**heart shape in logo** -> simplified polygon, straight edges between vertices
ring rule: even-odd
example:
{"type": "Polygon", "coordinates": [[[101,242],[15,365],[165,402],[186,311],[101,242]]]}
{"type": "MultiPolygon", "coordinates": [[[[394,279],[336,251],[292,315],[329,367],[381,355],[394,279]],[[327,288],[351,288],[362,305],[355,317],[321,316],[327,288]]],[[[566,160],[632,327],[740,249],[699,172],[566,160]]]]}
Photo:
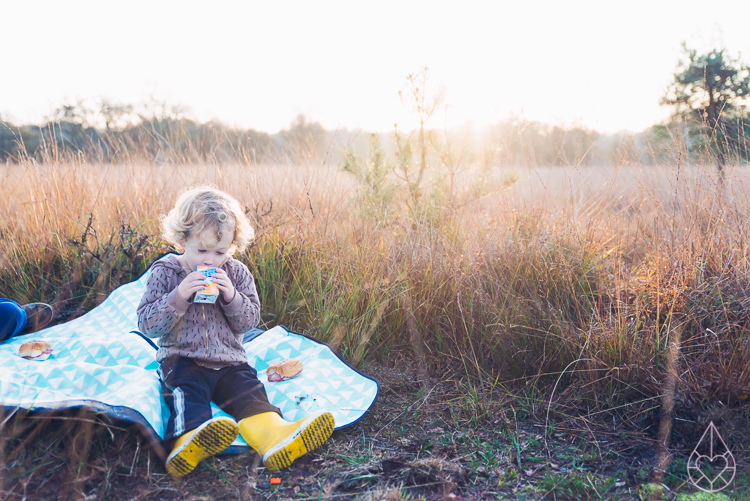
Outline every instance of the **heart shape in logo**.
{"type": "Polygon", "coordinates": [[[725,455],[719,455],[712,458],[705,455],[699,455],[695,461],[695,468],[701,471],[706,478],[710,480],[711,483],[715,482],[726,470],[729,466],[728,461],[725,455]]]}

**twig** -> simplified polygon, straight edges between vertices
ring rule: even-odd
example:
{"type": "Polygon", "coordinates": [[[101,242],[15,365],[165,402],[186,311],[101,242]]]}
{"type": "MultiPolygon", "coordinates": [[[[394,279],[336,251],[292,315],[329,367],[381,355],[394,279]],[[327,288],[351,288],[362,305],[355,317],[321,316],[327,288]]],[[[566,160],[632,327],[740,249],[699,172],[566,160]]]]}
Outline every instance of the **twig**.
{"type": "Polygon", "coordinates": [[[138,438],[137,442],[137,446],[133,461],[132,462],[129,474],[129,476],[132,476],[135,465],[140,451],[140,438],[138,438]]]}

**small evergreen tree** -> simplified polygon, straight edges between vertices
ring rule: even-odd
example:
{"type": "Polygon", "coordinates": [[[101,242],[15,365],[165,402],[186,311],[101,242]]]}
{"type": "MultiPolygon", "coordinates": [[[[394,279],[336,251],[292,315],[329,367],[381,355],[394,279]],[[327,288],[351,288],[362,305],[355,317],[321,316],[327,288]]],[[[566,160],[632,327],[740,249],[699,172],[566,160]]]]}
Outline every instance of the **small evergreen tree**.
{"type": "Polygon", "coordinates": [[[379,221],[387,219],[396,190],[395,184],[387,177],[392,168],[385,158],[385,153],[382,146],[379,134],[372,132],[369,136],[369,160],[362,159],[351,149],[347,151],[343,170],[354,175],[361,187],[357,195],[357,199],[362,205],[363,212],[379,221]]]}

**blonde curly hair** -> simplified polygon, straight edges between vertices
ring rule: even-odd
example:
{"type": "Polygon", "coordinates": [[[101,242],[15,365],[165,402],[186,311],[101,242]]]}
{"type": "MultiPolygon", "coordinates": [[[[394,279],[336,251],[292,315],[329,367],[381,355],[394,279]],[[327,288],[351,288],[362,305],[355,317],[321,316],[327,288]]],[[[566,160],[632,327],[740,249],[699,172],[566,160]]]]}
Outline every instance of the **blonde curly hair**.
{"type": "Polygon", "coordinates": [[[202,243],[213,245],[224,237],[229,231],[233,233],[232,247],[229,253],[233,255],[235,250],[244,251],[249,243],[254,239],[254,232],[238,201],[227,193],[209,186],[200,186],[184,191],[177,200],[173,209],[165,216],[160,216],[160,221],[163,233],[163,238],[174,245],[180,250],[184,250],[183,245],[192,235],[201,235],[205,229],[210,228],[215,231],[216,241],[202,243]]]}

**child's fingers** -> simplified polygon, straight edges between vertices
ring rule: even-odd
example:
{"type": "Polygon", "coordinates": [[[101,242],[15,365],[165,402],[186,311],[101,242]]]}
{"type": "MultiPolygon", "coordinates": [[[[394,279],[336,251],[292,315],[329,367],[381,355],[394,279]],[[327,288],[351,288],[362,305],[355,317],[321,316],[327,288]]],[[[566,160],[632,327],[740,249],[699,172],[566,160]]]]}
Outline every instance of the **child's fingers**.
{"type": "Polygon", "coordinates": [[[219,284],[227,285],[229,282],[228,278],[224,277],[213,276],[212,278],[214,283],[219,284]]]}
{"type": "Polygon", "coordinates": [[[191,284],[185,283],[184,281],[178,288],[178,293],[183,299],[187,300],[195,293],[202,289],[204,285],[201,283],[191,284]]]}
{"type": "Polygon", "coordinates": [[[230,284],[223,282],[219,282],[217,281],[215,282],[220,290],[225,291],[230,291],[231,289],[231,284],[230,284]]]}
{"type": "Polygon", "coordinates": [[[191,293],[199,290],[206,285],[205,278],[201,275],[192,277],[188,276],[183,282],[180,287],[184,290],[188,291],[191,293]]]}
{"type": "Polygon", "coordinates": [[[218,285],[220,284],[226,286],[227,286],[232,283],[231,282],[226,274],[222,275],[221,275],[216,274],[212,275],[212,281],[218,285]]]}
{"type": "Polygon", "coordinates": [[[233,292],[234,288],[234,287],[230,280],[226,279],[227,280],[224,280],[217,279],[213,281],[215,282],[221,292],[225,293],[229,293],[233,292]]]}
{"type": "Polygon", "coordinates": [[[190,286],[190,290],[192,291],[196,291],[202,289],[206,284],[202,282],[198,282],[198,283],[193,284],[190,286]]]}
{"type": "Polygon", "coordinates": [[[197,280],[189,282],[188,281],[187,286],[191,289],[199,289],[207,285],[205,281],[201,280],[197,280]]]}

